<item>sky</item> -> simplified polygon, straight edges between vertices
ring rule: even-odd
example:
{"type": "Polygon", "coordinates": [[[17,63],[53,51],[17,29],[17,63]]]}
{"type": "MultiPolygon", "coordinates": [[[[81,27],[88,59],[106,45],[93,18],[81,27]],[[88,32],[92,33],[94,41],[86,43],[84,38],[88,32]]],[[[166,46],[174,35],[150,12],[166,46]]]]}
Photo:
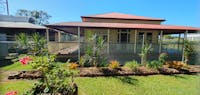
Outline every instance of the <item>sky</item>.
{"type": "Polygon", "coordinates": [[[200,27],[200,0],[8,0],[9,4],[9,6],[10,14],[15,15],[15,14],[18,9],[37,10],[41,10],[46,12],[52,16],[53,17],[49,20],[51,24],[52,23],[61,22],[74,21],[81,21],[80,16],[98,14],[112,12],[117,12],[142,16],[152,17],[159,18],[163,18],[167,20],[162,24],[175,25],[180,25],[189,26],[200,27]]]}

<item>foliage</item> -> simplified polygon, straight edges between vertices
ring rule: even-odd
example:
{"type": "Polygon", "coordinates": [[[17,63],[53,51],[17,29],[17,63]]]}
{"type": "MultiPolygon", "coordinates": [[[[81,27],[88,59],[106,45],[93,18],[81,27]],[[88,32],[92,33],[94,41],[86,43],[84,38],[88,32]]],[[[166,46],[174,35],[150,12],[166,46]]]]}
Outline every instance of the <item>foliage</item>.
{"type": "MultiPolygon", "coordinates": [[[[29,62],[33,69],[39,70],[43,74],[43,78],[41,79],[39,83],[38,83],[33,87],[31,91],[26,92],[26,95],[34,95],[44,93],[50,93],[55,95],[57,93],[61,93],[65,95],[70,95],[76,91],[77,86],[74,82],[74,75],[78,73],[73,69],[76,69],[78,65],[74,63],[70,64],[69,68],[64,68],[64,64],[63,66],[56,64],[55,60],[56,56],[54,55],[48,55],[47,46],[46,40],[41,36],[37,33],[36,33],[32,35],[32,39],[28,41],[28,40],[26,41],[30,42],[29,48],[30,54],[33,56],[27,56],[21,59],[20,60],[21,63],[25,65],[27,65],[29,62]]],[[[69,64],[69,60],[68,62],[65,64],[69,64]]]]}
{"type": "Polygon", "coordinates": [[[27,50],[29,54],[37,55],[41,55],[39,56],[43,55],[43,56],[47,54],[48,50],[47,47],[47,43],[44,37],[42,36],[38,33],[34,33],[31,37],[33,39],[28,39],[26,34],[24,33],[20,33],[22,34],[17,35],[17,38],[18,46],[24,49],[28,49],[27,50]]]}
{"type": "Polygon", "coordinates": [[[49,56],[32,56],[33,61],[30,63],[34,70],[35,69],[41,71],[44,73],[48,73],[54,66],[54,62],[56,57],[55,55],[51,55],[49,56]]]}
{"type": "Polygon", "coordinates": [[[180,61],[168,61],[164,64],[166,65],[170,68],[180,69],[187,68],[187,64],[184,63],[180,61]]]}
{"type": "MultiPolygon", "coordinates": [[[[40,37],[36,34],[34,35],[33,36],[33,43],[35,43],[33,47],[33,56],[28,57],[28,56],[25,57],[20,60],[21,63],[26,65],[30,60],[32,62],[28,63],[31,65],[33,69],[39,70],[43,75],[43,77],[40,81],[40,83],[33,87],[31,91],[26,92],[26,94],[30,95],[35,95],[41,93],[49,93],[53,94],[58,93],[62,93],[66,95],[70,94],[68,93],[73,93],[75,88],[77,87],[75,83],[74,82],[74,77],[73,77],[75,74],[71,69],[75,69],[74,65],[73,64],[73,68],[70,68],[70,70],[67,68],[63,68],[65,67],[57,64],[56,64],[55,60],[56,56],[54,55],[48,55],[45,50],[44,52],[43,50],[45,43],[39,41],[40,37]],[[38,52],[34,51],[35,50],[38,50],[43,52],[38,52]],[[37,54],[38,56],[35,55],[37,54]],[[37,42],[39,43],[36,43],[37,42]]],[[[68,60],[67,65],[69,62],[68,60]]]]}
{"type": "Polygon", "coordinates": [[[184,51],[184,62],[187,64],[191,55],[194,54],[194,47],[192,46],[190,41],[186,40],[184,42],[185,46],[184,51]]]}
{"type": "Polygon", "coordinates": [[[135,60],[131,61],[129,61],[125,63],[124,67],[131,68],[129,69],[134,69],[138,67],[139,67],[139,63],[135,60]]]}
{"type": "Polygon", "coordinates": [[[29,40],[25,33],[20,33],[16,38],[17,43],[18,42],[19,47],[21,47],[23,49],[27,49],[29,45],[28,40],[29,42],[29,40]]]}
{"type": "Polygon", "coordinates": [[[46,55],[48,51],[47,46],[47,42],[45,38],[43,37],[38,33],[34,33],[32,36],[32,44],[31,48],[34,55],[46,55]]]}
{"type": "Polygon", "coordinates": [[[19,60],[19,62],[20,62],[24,65],[28,64],[31,60],[32,62],[32,58],[28,57],[30,56],[25,56],[25,57],[19,60]]]}
{"type": "Polygon", "coordinates": [[[156,69],[157,68],[161,67],[163,65],[160,61],[154,60],[149,62],[148,63],[148,67],[156,69]]]}
{"type": "Polygon", "coordinates": [[[147,60],[147,56],[148,54],[152,49],[151,45],[146,44],[142,47],[141,52],[139,55],[141,56],[141,64],[144,66],[146,66],[147,60]]]}
{"type": "Polygon", "coordinates": [[[35,10],[31,11],[32,10],[19,9],[21,10],[17,10],[16,16],[24,16],[34,18],[30,20],[31,23],[36,24],[42,25],[50,23],[48,21],[51,17],[48,13],[40,10],[39,11],[35,10]]]}
{"type": "Polygon", "coordinates": [[[164,35],[164,38],[169,39],[174,39],[175,37],[171,35],[164,35]]]}
{"type": "Polygon", "coordinates": [[[79,61],[79,64],[80,62],[81,66],[93,66],[97,67],[101,66],[105,66],[105,65],[107,62],[107,58],[103,56],[103,55],[102,51],[104,46],[104,42],[103,38],[96,35],[92,35],[92,32],[91,31],[87,31],[86,34],[86,48],[85,52],[86,50],[84,57],[83,55],[79,61]]]}
{"type": "MultiPolygon", "coordinates": [[[[77,69],[76,71],[77,64],[73,63],[70,64],[69,68],[67,68],[64,66],[65,64],[59,65],[54,62],[56,57],[55,55],[52,55],[48,56],[32,56],[33,60],[30,64],[36,69],[42,72],[43,74],[43,79],[41,79],[39,83],[35,84],[35,86],[31,89],[33,90],[26,92],[29,94],[33,95],[41,93],[49,93],[53,94],[57,93],[61,93],[65,95],[68,95],[69,93],[73,93],[76,86],[76,84],[74,82],[74,75],[78,73],[77,69]]],[[[69,60],[68,62],[66,64],[69,64],[69,60]]]]}
{"type": "Polygon", "coordinates": [[[116,60],[111,60],[113,61],[110,61],[109,67],[113,69],[115,69],[119,68],[120,63],[116,60]]]}
{"type": "Polygon", "coordinates": [[[163,66],[163,65],[166,61],[166,60],[168,57],[167,53],[161,53],[159,56],[158,60],[159,61],[155,60],[148,62],[148,67],[153,68],[155,69],[163,66]]]}
{"type": "Polygon", "coordinates": [[[158,58],[160,63],[164,64],[165,63],[167,58],[168,58],[168,54],[166,53],[162,53],[158,56],[160,57],[158,58]]]}
{"type": "Polygon", "coordinates": [[[70,69],[76,69],[79,65],[76,63],[70,63],[69,66],[70,69]]]}

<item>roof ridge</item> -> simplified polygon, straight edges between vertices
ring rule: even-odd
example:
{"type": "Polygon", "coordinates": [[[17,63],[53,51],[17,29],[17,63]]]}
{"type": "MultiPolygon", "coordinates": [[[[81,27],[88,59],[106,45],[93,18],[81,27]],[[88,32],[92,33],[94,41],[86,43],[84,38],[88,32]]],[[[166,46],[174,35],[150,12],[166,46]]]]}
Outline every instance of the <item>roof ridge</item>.
{"type": "Polygon", "coordinates": [[[97,14],[85,16],[81,16],[81,18],[85,17],[98,18],[108,18],[123,19],[133,19],[148,20],[158,20],[165,21],[165,19],[159,18],[149,17],[136,15],[132,14],[128,14],[116,12],[111,12],[107,13],[97,14]]]}

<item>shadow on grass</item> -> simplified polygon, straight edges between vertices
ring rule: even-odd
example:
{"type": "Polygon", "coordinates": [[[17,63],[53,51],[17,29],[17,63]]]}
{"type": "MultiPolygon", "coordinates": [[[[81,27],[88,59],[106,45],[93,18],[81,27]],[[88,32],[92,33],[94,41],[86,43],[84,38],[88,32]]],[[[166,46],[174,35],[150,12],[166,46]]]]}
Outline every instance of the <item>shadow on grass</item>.
{"type": "Polygon", "coordinates": [[[124,76],[114,76],[111,78],[115,78],[120,80],[121,82],[133,85],[138,85],[138,81],[139,83],[138,79],[132,78],[134,77],[124,76]]]}
{"type": "Polygon", "coordinates": [[[175,74],[171,75],[168,76],[171,76],[177,79],[189,79],[185,76],[175,74]]]}

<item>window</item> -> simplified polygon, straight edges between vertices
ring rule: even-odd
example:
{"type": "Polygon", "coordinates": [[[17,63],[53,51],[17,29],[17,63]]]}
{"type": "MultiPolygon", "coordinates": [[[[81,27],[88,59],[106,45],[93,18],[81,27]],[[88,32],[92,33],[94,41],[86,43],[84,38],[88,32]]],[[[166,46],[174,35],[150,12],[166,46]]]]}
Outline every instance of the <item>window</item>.
{"type": "Polygon", "coordinates": [[[105,43],[106,41],[107,43],[108,36],[106,35],[102,35],[102,37],[105,43]]]}
{"type": "Polygon", "coordinates": [[[141,44],[143,43],[143,40],[144,32],[140,32],[138,36],[138,43],[141,44]]]}
{"type": "Polygon", "coordinates": [[[119,29],[118,34],[118,42],[121,43],[129,43],[130,41],[130,29],[119,29]]]}
{"type": "Polygon", "coordinates": [[[49,33],[49,41],[55,41],[56,37],[55,39],[55,32],[51,31],[49,33]]]}
{"type": "Polygon", "coordinates": [[[152,43],[152,33],[147,33],[147,43],[152,43]]]}

